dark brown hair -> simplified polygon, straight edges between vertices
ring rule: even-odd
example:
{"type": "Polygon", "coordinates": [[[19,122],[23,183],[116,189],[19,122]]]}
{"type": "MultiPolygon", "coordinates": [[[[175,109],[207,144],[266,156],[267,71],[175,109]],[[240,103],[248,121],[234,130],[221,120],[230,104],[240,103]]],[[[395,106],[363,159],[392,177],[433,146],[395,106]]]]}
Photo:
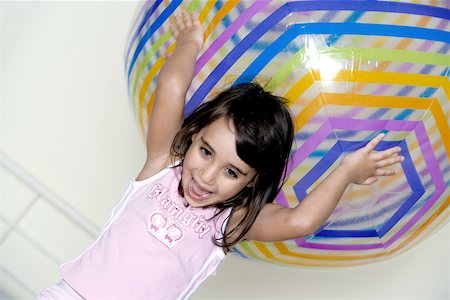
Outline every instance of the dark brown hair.
{"type": "MultiPolygon", "coordinates": [[[[236,148],[238,156],[247,164],[257,171],[251,187],[246,187],[235,196],[216,205],[217,209],[216,217],[228,208],[232,209],[229,218],[239,209],[244,209],[243,217],[236,226],[227,233],[223,232],[223,239],[216,239],[215,244],[222,247],[229,248],[241,240],[249,230],[265,204],[273,201],[281,188],[286,176],[286,166],[288,161],[294,134],[291,116],[286,106],[286,99],[268,93],[259,85],[255,83],[244,83],[229,88],[219,94],[213,99],[200,105],[195,111],[184,120],[182,127],[174,139],[171,150],[173,156],[181,159],[181,166],[185,155],[192,142],[192,136],[213,122],[223,117],[232,121],[236,134],[236,148]],[[232,236],[238,236],[234,239],[230,240],[232,236]]],[[[182,196],[181,182],[179,191],[182,196]]]]}

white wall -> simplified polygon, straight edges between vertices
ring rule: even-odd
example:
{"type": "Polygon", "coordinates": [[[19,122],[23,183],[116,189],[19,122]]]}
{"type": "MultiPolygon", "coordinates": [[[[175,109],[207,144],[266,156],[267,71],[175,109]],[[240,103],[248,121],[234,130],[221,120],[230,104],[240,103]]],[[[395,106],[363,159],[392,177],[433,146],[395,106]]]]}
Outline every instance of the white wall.
{"type": "MultiPolygon", "coordinates": [[[[0,2],[0,151],[19,164],[96,226],[100,227],[109,216],[111,208],[120,198],[131,177],[137,174],[144,161],[145,149],[127,99],[124,71],[123,55],[128,32],[136,7],[135,2],[0,2]]],[[[228,257],[218,275],[208,280],[196,293],[193,299],[318,299],[350,299],[449,299],[449,224],[442,230],[411,251],[392,261],[362,267],[333,270],[307,270],[270,266],[248,261],[232,256],[228,257]]],[[[0,295],[8,295],[12,299],[30,299],[33,294],[59,280],[57,264],[76,256],[94,239],[63,215],[59,209],[0,168],[0,295]]]]}

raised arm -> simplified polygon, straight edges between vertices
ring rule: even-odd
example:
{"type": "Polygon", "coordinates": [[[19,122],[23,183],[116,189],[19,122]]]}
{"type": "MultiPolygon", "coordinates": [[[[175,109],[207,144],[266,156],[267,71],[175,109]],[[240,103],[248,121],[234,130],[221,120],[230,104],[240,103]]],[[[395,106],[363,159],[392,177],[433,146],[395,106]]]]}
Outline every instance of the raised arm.
{"type": "Polygon", "coordinates": [[[137,178],[139,180],[150,177],[165,167],[170,163],[170,148],[174,137],[180,128],[183,121],[183,116],[186,94],[192,80],[197,56],[203,44],[203,31],[200,23],[196,15],[184,11],[179,15],[174,16],[171,31],[176,40],[176,47],[159,72],[155,94],[155,99],[151,113],[147,133],[147,158],[143,169],[137,178]]]}
{"type": "Polygon", "coordinates": [[[245,238],[249,239],[263,241],[277,241],[302,237],[312,234],[320,228],[320,227],[328,218],[337,205],[348,185],[352,183],[361,184],[371,184],[377,181],[378,176],[392,176],[398,171],[388,168],[404,160],[404,157],[397,155],[401,148],[395,147],[382,151],[373,150],[382,139],[384,135],[380,134],[372,140],[364,147],[346,156],[338,167],[334,170],[313,190],[309,193],[297,207],[293,208],[288,208],[274,204],[267,204],[263,209],[245,238]]]}

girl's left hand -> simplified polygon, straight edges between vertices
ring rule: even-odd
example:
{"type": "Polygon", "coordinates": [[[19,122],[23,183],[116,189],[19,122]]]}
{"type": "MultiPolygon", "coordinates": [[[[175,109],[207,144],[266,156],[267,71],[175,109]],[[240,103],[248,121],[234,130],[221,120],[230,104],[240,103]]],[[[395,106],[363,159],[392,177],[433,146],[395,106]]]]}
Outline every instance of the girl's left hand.
{"type": "Polygon", "coordinates": [[[379,176],[391,176],[397,174],[398,170],[389,168],[392,166],[403,161],[404,157],[398,154],[401,150],[401,148],[397,146],[381,151],[374,151],[375,148],[383,138],[385,134],[379,134],[365,146],[345,156],[339,167],[345,169],[346,173],[349,177],[350,182],[358,184],[370,185],[377,181],[379,176]]]}
{"type": "Polygon", "coordinates": [[[203,30],[201,25],[198,19],[198,15],[195,13],[190,13],[182,9],[181,13],[173,14],[173,20],[172,25],[169,29],[177,42],[177,47],[181,47],[187,44],[193,43],[197,46],[199,51],[202,48],[204,40],[203,39],[203,30]]]}

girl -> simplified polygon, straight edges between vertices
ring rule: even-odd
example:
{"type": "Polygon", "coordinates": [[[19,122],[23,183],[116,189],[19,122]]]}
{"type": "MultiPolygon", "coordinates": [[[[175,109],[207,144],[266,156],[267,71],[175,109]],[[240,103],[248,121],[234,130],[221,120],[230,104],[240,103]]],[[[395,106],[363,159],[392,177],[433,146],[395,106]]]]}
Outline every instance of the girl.
{"type": "Polygon", "coordinates": [[[203,280],[214,273],[230,247],[242,240],[276,241],[301,237],[314,233],[329,216],[350,183],[371,184],[380,176],[390,176],[397,172],[387,168],[402,161],[398,146],[379,152],[373,150],[384,135],[379,135],[361,149],[346,156],[337,168],[295,208],[287,208],[271,203],[283,184],[294,133],[291,118],[282,98],[271,95],[254,83],[241,84],[226,90],[200,107],[183,121],[184,100],[193,76],[196,58],[203,44],[203,32],[196,16],[184,12],[179,16],[175,16],[172,31],[178,45],[161,70],[158,79],[154,104],[148,128],[147,159],[141,172],[131,183],[122,200],[114,207],[112,215],[96,242],[79,257],[61,266],[63,281],[43,292],[37,299],[187,299],[203,280]]]}

